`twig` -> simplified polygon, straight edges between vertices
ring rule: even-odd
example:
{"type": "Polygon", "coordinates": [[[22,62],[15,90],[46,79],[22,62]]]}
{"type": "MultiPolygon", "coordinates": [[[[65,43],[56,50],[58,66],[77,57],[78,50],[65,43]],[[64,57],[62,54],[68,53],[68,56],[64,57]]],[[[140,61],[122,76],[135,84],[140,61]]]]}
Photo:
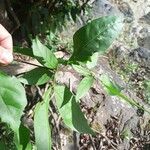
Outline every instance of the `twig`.
{"type": "Polygon", "coordinates": [[[111,145],[114,150],[119,150],[114,146],[117,146],[117,144],[112,141],[110,141],[111,143],[111,145]]]}
{"type": "MultiPolygon", "coordinates": [[[[58,126],[58,120],[56,120],[56,117],[55,117],[52,109],[49,105],[49,109],[54,120],[55,124],[58,131],[59,132],[58,128],[57,128],[58,126]]],[[[54,93],[53,93],[50,99],[50,100],[54,97],[54,93]]],[[[53,106],[54,108],[54,105],[52,101],[50,101],[53,106]]]]}
{"type": "MultiPolygon", "coordinates": [[[[54,115],[54,113],[51,107],[49,106],[49,110],[51,112],[51,114],[54,120],[55,128],[56,128],[56,132],[57,132],[57,137],[59,139],[59,142],[56,144],[56,147],[58,150],[61,150],[61,147],[59,147],[59,144],[61,145],[61,139],[59,134],[60,133],[59,124],[60,124],[61,117],[58,117],[58,119],[56,119],[55,115],[54,115]],[[58,143],[60,143],[58,144],[58,143]]],[[[55,110],[55,106],[52,101],[50,101],[55,110]]],[[[52,95],[50,99],[52,99],[54,97],[54,93],[52,95]]]]}
{"type": "Polygon", "coordinates": [[[48,89],[49,87],[49,83],[47,83],[44,90],[44,94],[48,89]]]}
{"type": "Polygon", "coordinates": [[[21,60],[14,59],[14,61],[20,62],[26,64],[34,66],[43,68],[48,69],[51,73],[55,73],[55,71],[51,69],[44,66],[35,64],[21,60]]]}
{"type": "Polygon", "coordinates": [[[22,60],[14,59],[15,61],[20,62],[26,64],[27,64],[38,67],[42,67],[42,66],[28,62],[22,60]]]}
{"type": "Polygon", "coordinates": [[[57,120],[56,124],[58,131],[60,131],[60,127],[59,127],[61,119],[61,116],[59,116],[57,120]]]}
{"type": "Polygon", "coordinates": [[[44,97],[43,96],[43,94],[40,88],[36,85],[36,87],[38,91],[40,98],[44,97]]]}
{"type": "Polygon", "coordinates": [[[93,139],[91,135],[89,135],[90,140],[93,148],[93,150],[96,150],[96,147],[95,147],[93,139]]]}
{"type": "Polygon", "coordinates": [[[74,146],[74,150],[78,150],[77,141],[77,136],[75,131],[73,131],[73,140],[74,146]]]}
{"type": "Polygon", "coordinates": [[[56,128],[57,138],[59,138],[59,142],[57,142],[56,144],[56,148],[60,150],[61,150],[59,147],[58,143],[61,145],[61,139],[59,135],[59,131],[60,133],[58,126],[58,121],[57,121],[55,116],[50,106],[49,109],[49,110],[54,120],[55,128],[56,128]]]}

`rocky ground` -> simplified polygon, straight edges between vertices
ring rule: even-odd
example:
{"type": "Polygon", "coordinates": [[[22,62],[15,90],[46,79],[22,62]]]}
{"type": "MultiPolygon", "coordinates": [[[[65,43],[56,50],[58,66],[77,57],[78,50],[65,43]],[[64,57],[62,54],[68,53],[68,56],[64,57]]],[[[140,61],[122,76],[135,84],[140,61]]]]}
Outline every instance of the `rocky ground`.
{"type": "MultiPolygon", "coordinates": [[[[133,98],[145,107],[149,109],[150,105],[150,96],[149,92],[150,86],[150,0],[104,0],[90,1],[90,2],[93,8],[90,14],[81,16],[81,17],[76,24],[72,23],[68,23],[68,29],[61,33],[61,37],[67,39],[80,27],[86,23],[86,21],[106,15],[118,15],[124,17],[124,28],[119,38],[112,45],[108,54],[104,57],[99,57],[97,65],[93,70],[99,74],[103,73],[107,74],[123,88],[123,92],[129,97],[133,98]]],[[[71,150],[75,149],[86,150],[150,150],[150,117],[148,113],[136,109],[123,102],[119,98],[112,96],[108,96],[100,84],[96,82],[84,99],[82,99],[81,104],[82,109],[92,128],[97,131],[97,135],[94,137],[84,134],[78,134],[67,129],[61,121],[57,113],[54,103],[51,104],[53,108],[51,111],[53,118],[52,124],[53,128],[53,149],[71,150]]],[[[33,125],[32,115],[33,115],[34,104],[38,101],[38,96],[42,89],[41,87],[26,87],[29,98],[33,100],[33,103],[29,102],[23,121],[32,131],[33,125]]],[[[57,75],[57,79],[59,83],[69,85],[71,82],[71,88],[74,92],[81,78],[81,77],[75,73],[70,67],[64,67],[57,75]]],[[[17,74],[31,69],[31,65],[26,65],[22,64],[17,65],[15,69],[10,70],[14,64],[4,69],[10,72],[9,73],[17,74]]]]}

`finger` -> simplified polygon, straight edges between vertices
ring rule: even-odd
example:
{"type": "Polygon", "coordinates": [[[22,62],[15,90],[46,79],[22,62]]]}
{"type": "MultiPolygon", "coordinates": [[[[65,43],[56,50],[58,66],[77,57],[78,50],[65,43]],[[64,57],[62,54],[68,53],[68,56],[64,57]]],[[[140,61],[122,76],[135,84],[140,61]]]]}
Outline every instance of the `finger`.
{"type": "Polygon", "coordinates": [[[0,46],[0,64],[5,65],[7,65],[13,61],[13,57],[12,53],[8,50],[0,46]]]}
{"type": "Polygon", "coordinates": [[[12,53],[13,46],[12,37],[10,33],[0,24],[0,46],[8,50],[12,53]]]}

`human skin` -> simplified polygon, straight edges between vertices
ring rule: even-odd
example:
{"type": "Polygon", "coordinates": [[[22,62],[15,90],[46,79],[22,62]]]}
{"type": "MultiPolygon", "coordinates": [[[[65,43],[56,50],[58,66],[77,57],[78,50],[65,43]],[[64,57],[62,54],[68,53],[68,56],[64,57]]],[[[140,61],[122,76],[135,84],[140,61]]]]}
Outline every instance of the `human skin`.
{"type": "Polygon", "coordinates": [[[13,43],[11,34],[0,24],[0,64],[3,65],[7,65],[13,61],[13,53],[12,55],[13,51],[13,43]]]}

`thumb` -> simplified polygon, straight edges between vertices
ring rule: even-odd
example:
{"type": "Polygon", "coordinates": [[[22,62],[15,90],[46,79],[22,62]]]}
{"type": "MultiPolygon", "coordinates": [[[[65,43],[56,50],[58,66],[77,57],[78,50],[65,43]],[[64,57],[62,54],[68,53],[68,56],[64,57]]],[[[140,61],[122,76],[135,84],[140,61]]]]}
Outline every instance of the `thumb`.
{"type": "Polygon", "coordinates": [[[8,50],[0,46],[0,64],[5,65],[7,65],[13,61],[13,57],[12,53],[8,50]]]}

